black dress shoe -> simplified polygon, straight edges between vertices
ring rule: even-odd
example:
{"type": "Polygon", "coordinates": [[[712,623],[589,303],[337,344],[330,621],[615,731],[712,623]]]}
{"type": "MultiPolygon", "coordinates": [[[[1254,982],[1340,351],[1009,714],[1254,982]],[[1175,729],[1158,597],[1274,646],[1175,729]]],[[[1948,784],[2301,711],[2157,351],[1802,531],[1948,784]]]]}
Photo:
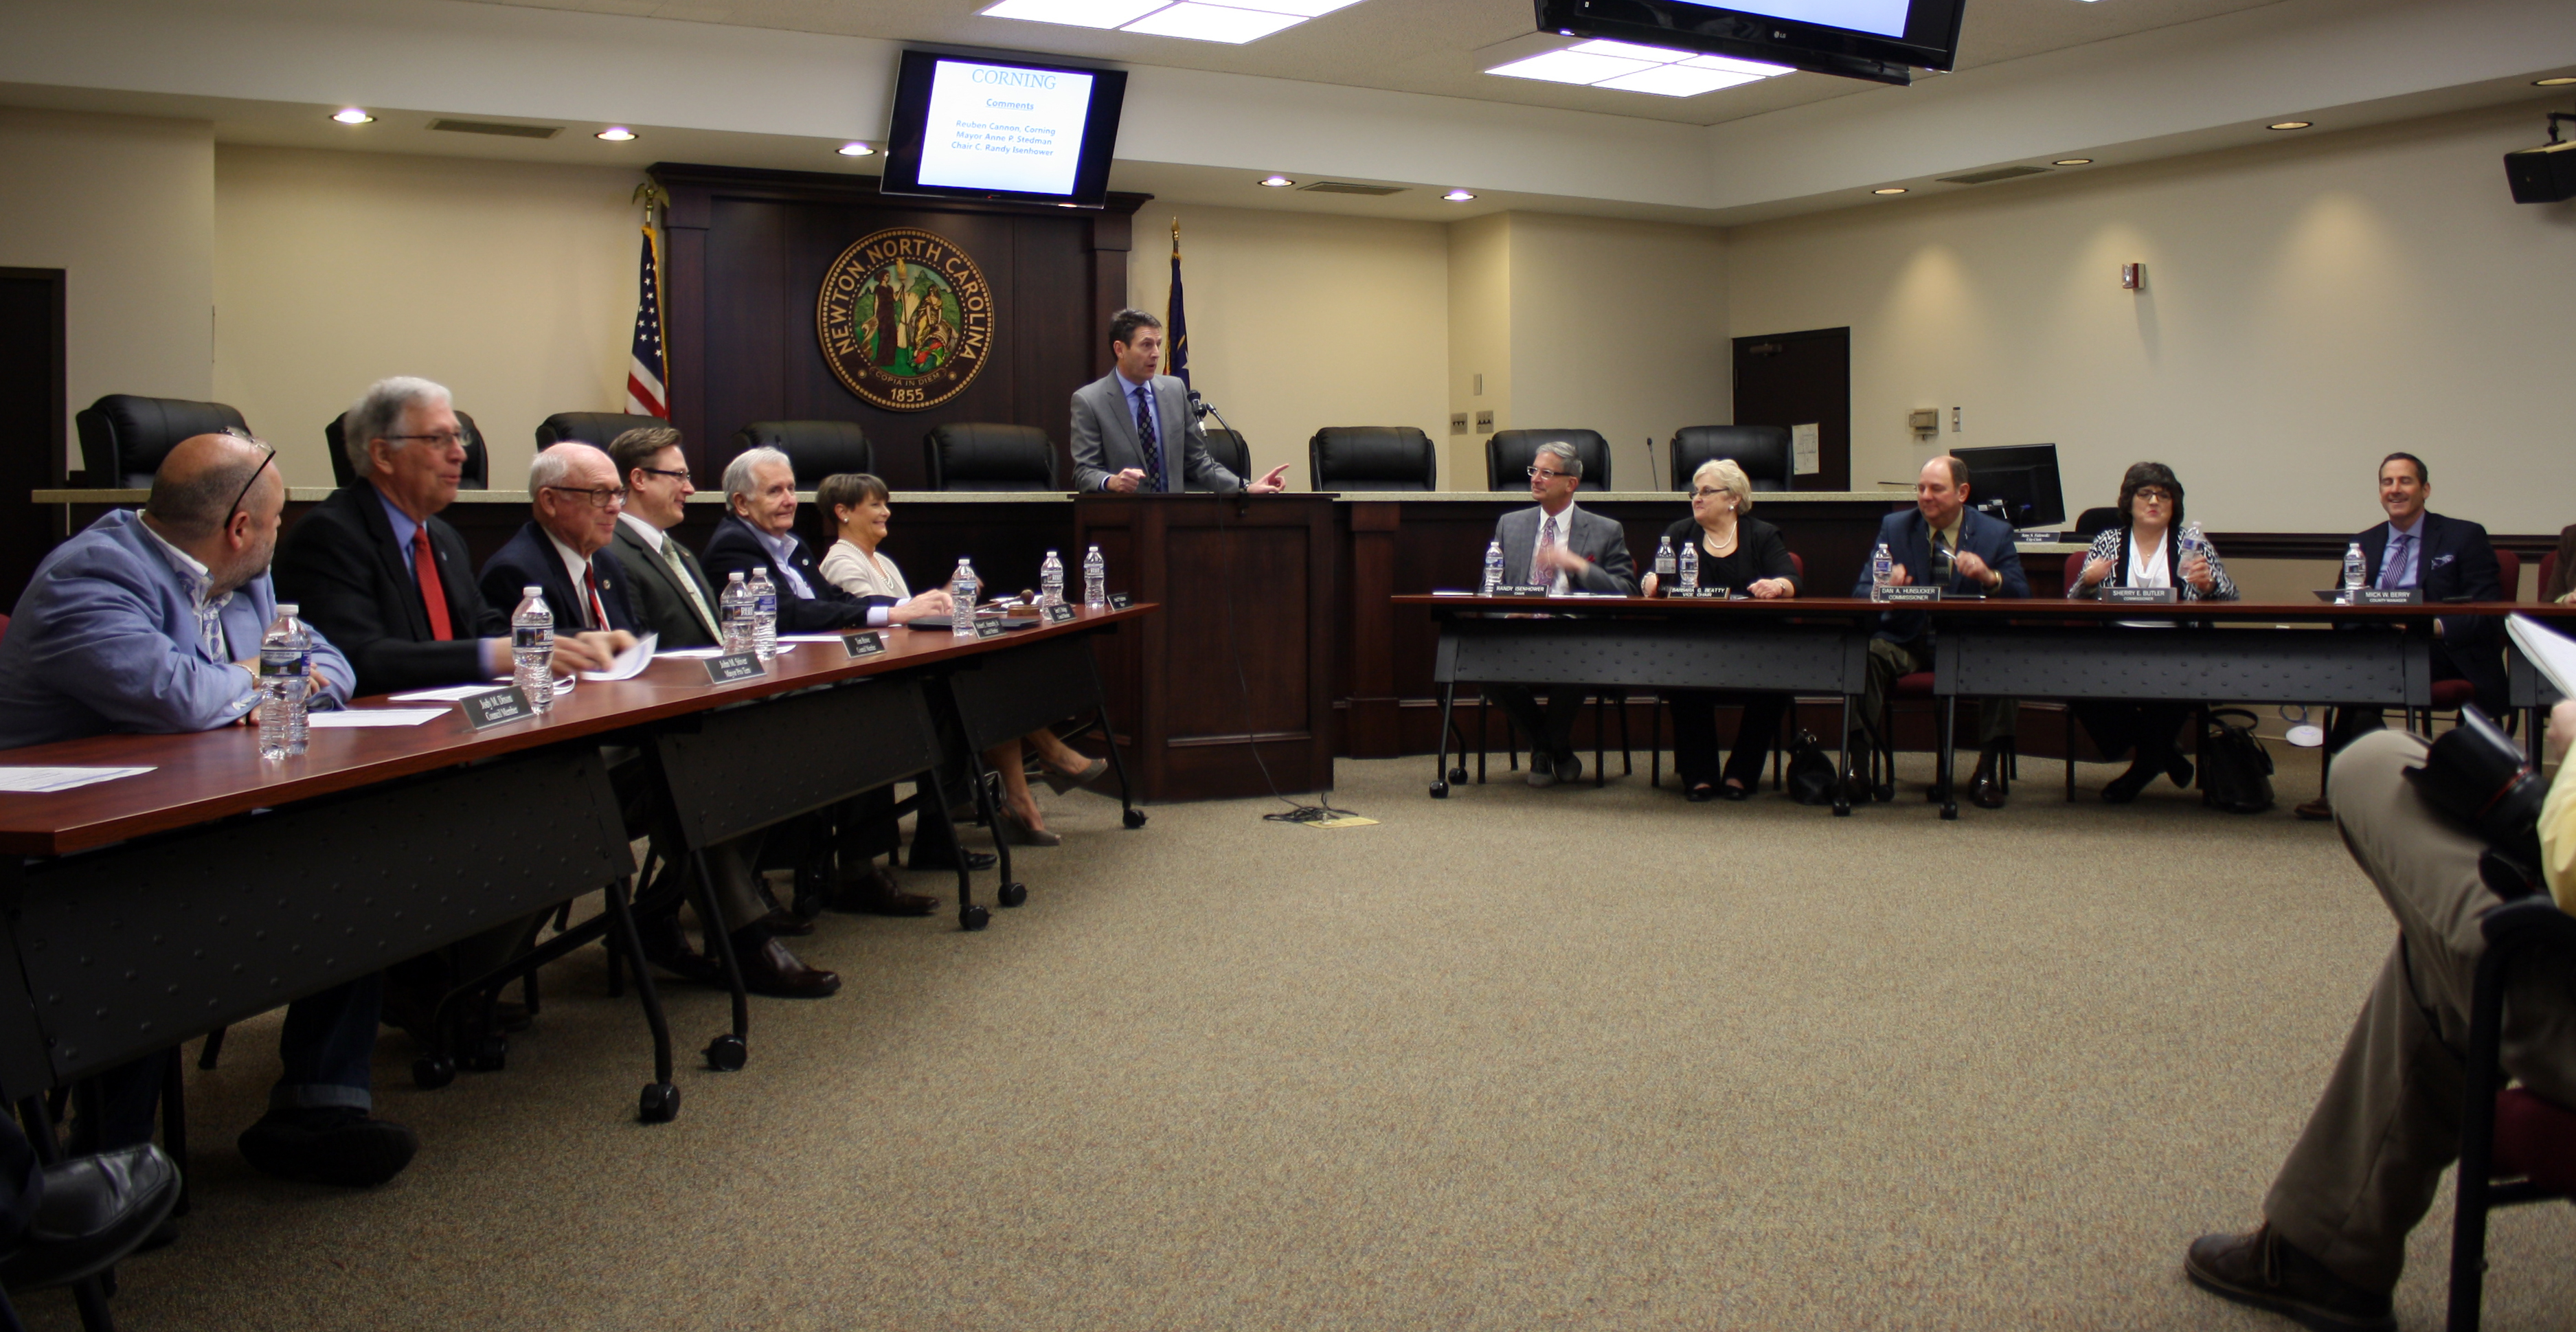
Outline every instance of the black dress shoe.
{"type": "Polygon", "coordinates": [[[2194,765],[2177,750],[2168,748],[2166,752],[2164,771],[2177,787],[2189,789],[2195,775],[2194,765]]]}
{"type": "Polygon", "coordinates": [[[827,997],[837,992],[842,982],[835,972],[805,965],[788,950],[785,943],[753,925],[730,935],[747,991],[771,997],[806,999],[827,997]]]}
{"type": "Polygon", "coordinates": [[[1693,803],[1707,802],[1718,798],[1718,788],[1712,784],[1703,782],[1689,785],[1684,792],[1686,800],[1693,803]]]}
{"type": "Polygon", "coordinates": [[[19,1243],[0,1256],[0,1285],[21,1291],[71,1283],[100,1273],[143,1245],[165,1223],[179,1193],[177,1168],[157,1147],[148,1144],[75,1159],[42,1168],[42,1196],[19,1243]]]}
{"type": "Polygon", "coordinates": [[[2371,1292],[2348,1282],[2279,1237],[2266,1223],[2250,1233],[2205,1235],[2192,1243],[2186,1253],[2186,1275],[2194,1285],[2233,1301],[2284,1315],[2317,1332],[2392,1332],[2396,1325],[2388,1294],[2371,1292]]]}
{"type": "Polygon", "coordinates": [[[2112,804],[2130,804],[2161,772],[2146,764],[2137,764],[2107,784],[2101,794],[2102,801],[2112,804]]]}
{"type": "Polygon", "coordinates": [[[272,1110],[239,1136],[237,1144],[244,1158],[257,1169],[280,1179],[361,1188],[382,1184],[401,1172],[417,1152],[418,1140],[409,1129],[350,1107],[272,1110]]]}
{"type": "Polygon", "coordinates": [[[636,924],[642,951],[652,965],[682,979],[709,984],[723,984],[724,978],[720,964],[693,948],[681,928],[675,911],[637,919],[636,924]]]}
{"type": "Polygon", "coordinates": [[[1721,783],[1717,788],[1717,798],[1732,802],[1741,802],[1749,800],[1752,794],[1752,787],[1727,783],[1721,783]]]}

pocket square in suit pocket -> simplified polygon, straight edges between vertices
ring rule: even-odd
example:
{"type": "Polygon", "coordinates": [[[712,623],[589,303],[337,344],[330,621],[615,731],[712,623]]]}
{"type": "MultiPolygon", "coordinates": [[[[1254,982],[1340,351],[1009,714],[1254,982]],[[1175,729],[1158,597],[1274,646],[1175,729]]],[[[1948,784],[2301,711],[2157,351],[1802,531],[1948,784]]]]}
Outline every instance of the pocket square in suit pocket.
{"type": "Polygon", "coordinates": [[[2435,557],[2431,561],[2429,567],[2438,568],[2453,561],[2457,557],[2449,552],[2435,557]]]}

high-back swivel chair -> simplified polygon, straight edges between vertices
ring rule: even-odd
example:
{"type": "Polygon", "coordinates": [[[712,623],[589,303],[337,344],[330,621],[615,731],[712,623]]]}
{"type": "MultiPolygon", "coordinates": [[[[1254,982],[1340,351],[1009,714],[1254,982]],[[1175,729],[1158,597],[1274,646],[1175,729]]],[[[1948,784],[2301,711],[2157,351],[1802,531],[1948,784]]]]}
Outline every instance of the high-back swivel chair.
{"type": "MultiPolygon", "coordinates": [[[[455,411],[455,415],[465,439],[465,456],[459,484],[460,490],[482,490],[488,488],[488,448],[473,419],[463,411],[455,411]]],[[[335,485],[348,486],[357,475],[345,449],[344,416],[334,416],[324,429],[335,485]]]]}
{"type": "Polygon", "coordinates": [[[1511,491],[1527,489],[1527,469],[1532,466],[1540,445],[1558,442],[1574,445],[1582,472],[1577,492],[1607,491],[1611,489],[1611,456],[1606,440],[1596,431],[1575,429],[1512,429],[1497,432],[1488,438],[1486,450],[1490,491],[1511,491]]]}
{"type": "Polygon", "coordinates": [[[1671,490],[1687,491],[1692,474],[1707,461],[1720,458],[1734,460],[1746,473],[1754,491],[1786,491],[1792,488],[1793,463],[1790,434],[1784,426],[1708,425],[1681,428],[1672,438],[1670,446],[1671,490]]]}
{"type": "Polygon", "coordinates": [[[949,423],[932,428],[924,437],[927,484],[931,490],[975,492],[1042,492],[1064,490],[1057,477],[1056,450],[1045,432],[1035,427],[996,423],[949,423]]]}
{"type": "Polygon", "coordinates": [[[194,435],[248,430],[241,412],[226,404],[109,393],[78,413],[75,419],[88,485],[103,488],[148,489],[161,462],[175,444],[194,435]]]}
{"type": "Polygon", "coordinates": [[[1430,438],[1417,427],[1362,427],[1321,428],[1310,439],[1310,479],[1316,491],[1377,492],[1436,490],[1437,457],[1430,438]]]}
{"type": "Polygon", "coordinates": [[[752,422],[740,428],[732,437],[729,458],[759,447],[775,448],[789,457],[797,491],[811,491],[827,476],[844,473],[875,473],[873,446],[860,426],[853,422],[822,420],[752,422]]]}

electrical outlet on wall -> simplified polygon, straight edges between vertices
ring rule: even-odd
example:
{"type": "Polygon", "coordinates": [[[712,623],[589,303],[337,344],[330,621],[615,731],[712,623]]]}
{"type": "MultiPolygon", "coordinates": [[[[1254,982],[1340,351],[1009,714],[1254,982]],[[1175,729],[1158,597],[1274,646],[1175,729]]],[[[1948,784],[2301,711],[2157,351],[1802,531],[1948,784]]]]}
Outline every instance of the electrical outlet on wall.
{"type": "Polygon", "coordinates": [[[1464,413],[1451,414],[1449,421],[1449,433],[1453,435],[1464,435],[1468,433],[1468,415],[1464,413]]]}
{"type": "Polygon", "coordinates": [[[1483,410],[1475,413],[1474,420],[1476,432],[1480,434],[1491,433],[1494,428],[1494,414],[1492,410],[1483,410]]]}

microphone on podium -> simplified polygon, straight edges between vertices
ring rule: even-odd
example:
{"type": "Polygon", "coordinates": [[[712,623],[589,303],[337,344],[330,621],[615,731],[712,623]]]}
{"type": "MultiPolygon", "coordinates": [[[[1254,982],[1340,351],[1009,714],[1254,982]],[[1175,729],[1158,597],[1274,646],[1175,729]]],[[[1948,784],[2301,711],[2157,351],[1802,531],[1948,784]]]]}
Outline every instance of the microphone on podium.
{"type": "Polygon", "coordinates": [[[1194,419],[1204,420],[1212,409],[1198,390],[1192,389],[1187,392],[1187,402],[1194,419]]]}

